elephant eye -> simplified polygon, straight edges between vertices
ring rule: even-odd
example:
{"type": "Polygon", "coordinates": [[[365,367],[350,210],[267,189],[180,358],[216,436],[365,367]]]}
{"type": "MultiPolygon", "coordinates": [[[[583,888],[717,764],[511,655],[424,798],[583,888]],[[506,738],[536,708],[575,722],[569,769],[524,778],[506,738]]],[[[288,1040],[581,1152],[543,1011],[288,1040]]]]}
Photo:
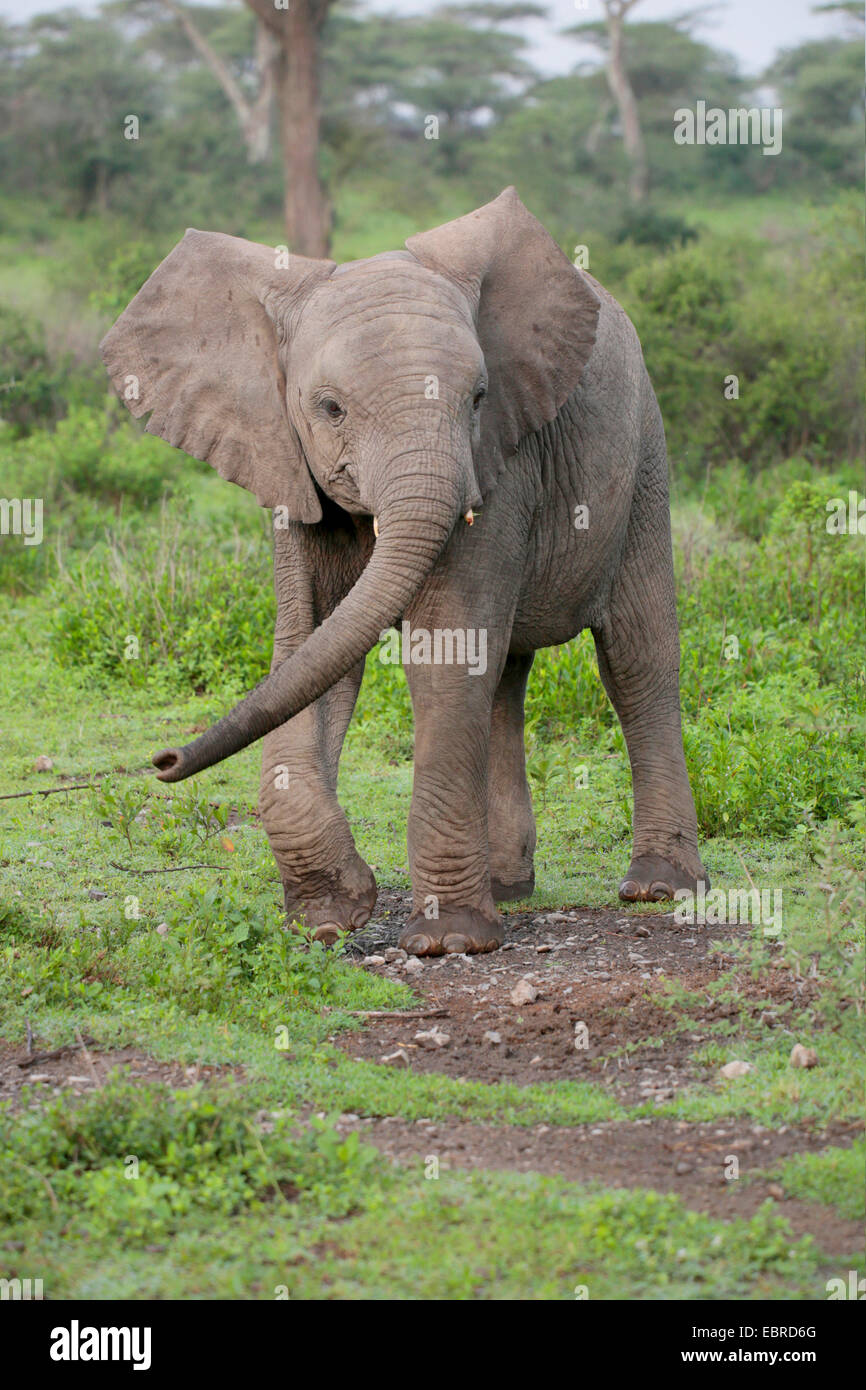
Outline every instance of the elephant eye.
{"type": "Polygon", "coordinates": [[[322,409],[330,421],[337,424],[344,417],[345,412],[338,402],[332,398],[325,398],[321,403],[322,409]]]}
{"type": "Polygon", "coordinates": [[[472,402],[473,410],[477,411],[480,407],[481,403],[487,394],[486,388],[481,387],[476,392],[472,402]]]}

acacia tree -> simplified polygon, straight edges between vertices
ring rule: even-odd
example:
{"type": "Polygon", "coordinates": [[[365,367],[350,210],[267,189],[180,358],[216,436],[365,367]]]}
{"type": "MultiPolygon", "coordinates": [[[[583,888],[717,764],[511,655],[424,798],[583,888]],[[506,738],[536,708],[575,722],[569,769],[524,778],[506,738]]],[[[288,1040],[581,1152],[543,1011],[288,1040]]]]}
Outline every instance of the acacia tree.
{"type": "Polygon", "coordinates": [[[629,164],[628,194],[632,203],[638,204],[646,199],[649,183],[646,151],[635,94],[628,75],[623,50],[625,17],[641,0],[602,0],[605,12],[605,29],[593,24],[578,26],[565,32],[593,41],[602,41],[606,50],[606,75],[608,85],[619,115],[623,144],[629,164]]]}
{"type": "Polygon", "coordinates": [[[279,50],[275,37],[257,17],[254,61],[256,88],[252,100],[248,98],[227,62],[223,59],[193,20],[190,10],[175,0],[158,0],[180,24],[190,42],[210,69],[234,109],[245,145],[249,162],[255,164],[265,161],[270,153],[271,112],[274,98],[276,61],[279,50]]]}

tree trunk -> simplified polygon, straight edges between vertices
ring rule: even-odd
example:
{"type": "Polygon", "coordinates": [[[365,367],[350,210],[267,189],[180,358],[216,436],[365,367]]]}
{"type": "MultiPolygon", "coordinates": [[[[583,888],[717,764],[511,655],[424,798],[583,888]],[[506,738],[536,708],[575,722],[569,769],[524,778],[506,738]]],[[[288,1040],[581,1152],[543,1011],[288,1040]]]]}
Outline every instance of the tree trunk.
{"type": "Polygon", "coordinates": [[[285,182],[284,197],[285,221],[288,247],[298,254],[319,258],[327,258],[330,241],[330,211],[318,168],[320,105],[318,62],[318,40],[322,19],[308,0],[291,0],[291,6],[285,17],[282,48],[276,67],[282,153],[285,182]]]}
{"type": "Polygon", "coordinates": [[[622,127],[624,147],[630,164],[629,197],[634,204],[645,200],[648,190],[648,172],[645,149],[636,100],[625,67],[623,56],[623,38],[624,16],[639,0],[605,0],[610,46],[607,74],[609,88],[617,105],[622,127]]]}

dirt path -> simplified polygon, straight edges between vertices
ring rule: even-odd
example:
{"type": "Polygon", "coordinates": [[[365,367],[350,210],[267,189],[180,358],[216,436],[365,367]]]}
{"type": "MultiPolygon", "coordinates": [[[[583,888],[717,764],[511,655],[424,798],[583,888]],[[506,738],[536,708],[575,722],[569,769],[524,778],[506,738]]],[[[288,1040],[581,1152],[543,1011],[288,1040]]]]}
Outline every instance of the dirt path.
{"type": "MultiPolygon", "coordinates": [[[[408,893],[380,894],[375,921],[351,939],[350,954],[367,969],[411,984],[431,1018],[370,1018],[362,1031],[332,1039],[348,1054],[374,1062],[457,1077],[522,1084],[568,1080],[595,1081],[623,1105],[669,1102],[684,1085],[707,1080],[707,1069],[693,1055],[711,1036],[709,1025],[725,1019],[735,1026],[744,1010],[765,1027],[782,1027],[777,1006],[790,1001],[804,1002],[808,985],[779,970],[751,998],[716,1000],[706,990],[732,962],[729,945],[750,928],[681,926],[668,914],[636,915],[594,910],[507,914],[505,948],[489,956],[407,961],[395,945],[410,908],[408,893]],[[697,1005],[672,1007],[663,987],[671,979],[699,995],[697,1005]],[[537,995],[519,1004],[511,996],[526,983],[537,995]]],[[[345,1116],[340,1121],[401,1163],[423,1166],[431,1155],[443,1166],[534,1171],[580,1181],[677,1193],[688,1206],[720,1218],[749,1217],[768,1198],[777,1202],[796,1235],[812,1234],[828,1254],[849,1255],[862,1245],[862,1227],[825,1207],[788,1197],[772,1172],[789,1155],[849,1144],[861,1126],[839,1124],[823,1129],[783,1125],[776,1129],[736,1120],[699,1124],[660,1117],[568,1127],[527,1127],[345,1116]],[[736,1157],[739,1179],[724,1176],[736,1157]]]]}

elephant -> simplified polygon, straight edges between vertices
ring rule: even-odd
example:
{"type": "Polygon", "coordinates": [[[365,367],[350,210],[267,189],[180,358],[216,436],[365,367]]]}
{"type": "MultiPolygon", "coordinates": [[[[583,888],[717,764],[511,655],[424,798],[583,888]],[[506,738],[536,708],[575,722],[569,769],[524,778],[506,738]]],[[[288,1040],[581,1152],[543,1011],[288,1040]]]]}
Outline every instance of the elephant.
{"type": "Polygon", "coordinates": [[[485,206],[406,241],[405,248],[338,265],[220,234],[189,230],[136,295],[100,345],[108,375],[134,416],[151,415],[146,428],[248,490],[273,514],[277,612],[270,674],[230,712],[187,746],[163,750],[153,760],[162,782],[180,781],[263,738],[259,811],[279,870],[287,913],[326,944],[368,922],[378,897],[374,874],[359,853],[336,794],[338,762],[368,654],[391,627],[434,636],[405,662],[415,729],[414,780],[407,834],[414,907],[399,944],[414,956],[488,952],[504,941],[498,902],[521,899],[533,892],[536,830],[524,758],[524,698],[535,651],[592,630],[601,677],[624,732],[633,781],[633,853],[618,893],[623,901],[660,901],[709,881],[699,855],[696,816],[682,743],[677,626],[664,428],[635,329],[624,311],[591,275],[573,264],[510,187],[485,206]],[[485,662],[460,662],[458,636],[484,633],[485,662]]]}

